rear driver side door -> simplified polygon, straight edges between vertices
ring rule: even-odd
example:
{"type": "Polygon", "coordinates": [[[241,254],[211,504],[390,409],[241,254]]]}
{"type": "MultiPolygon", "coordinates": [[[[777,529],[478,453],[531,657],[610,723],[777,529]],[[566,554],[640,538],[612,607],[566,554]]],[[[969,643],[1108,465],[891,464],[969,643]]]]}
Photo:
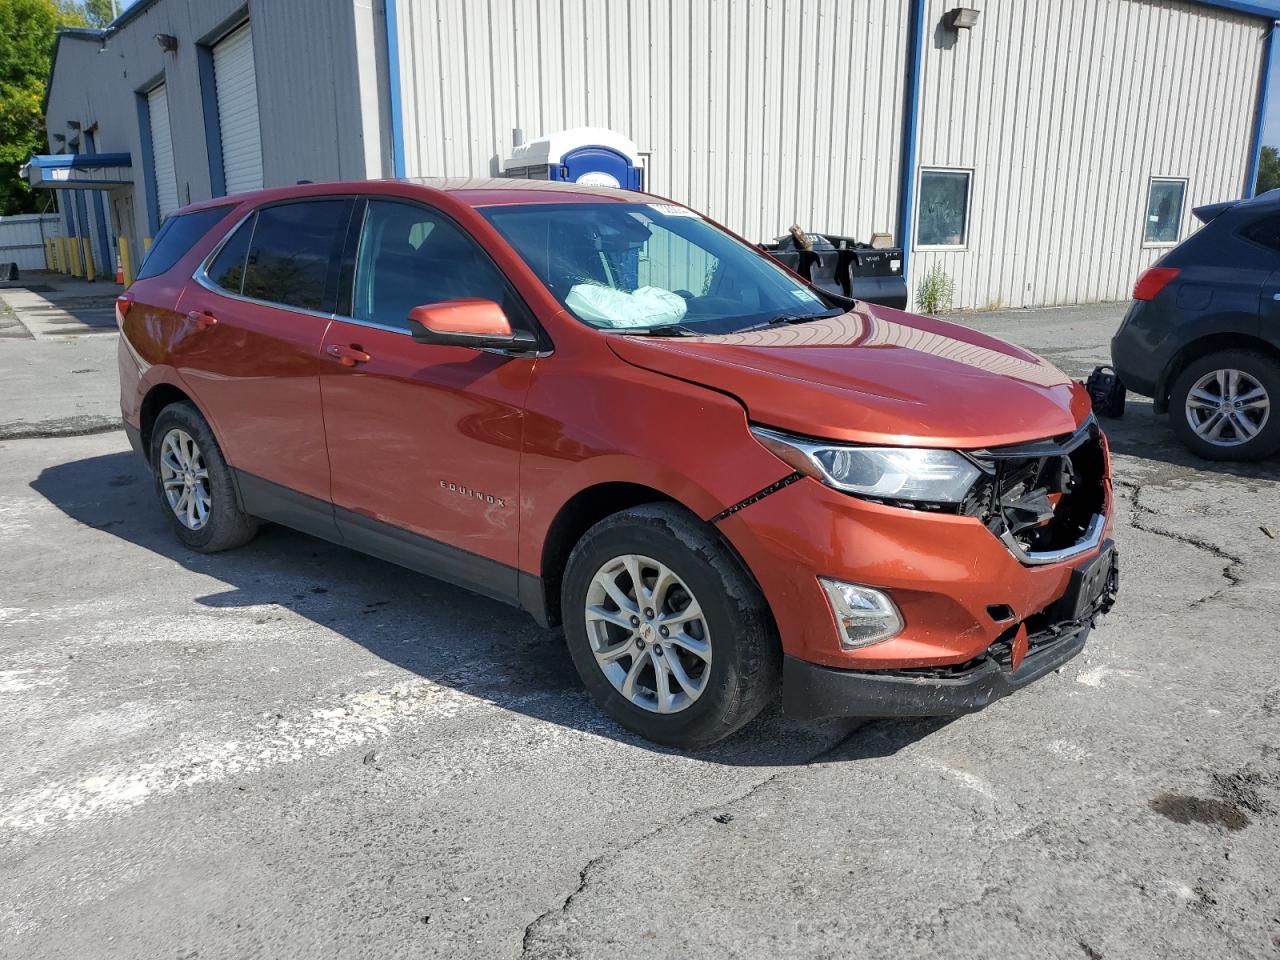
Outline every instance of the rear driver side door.
{"type": "Polygon", "coordinates": [[[324,339],[325,372],[320,378],[337,524],[345,542],[361,550],[508,601],[517,595],[519,465],[526,394],[536,359],[450,346],[417,344],[410,336],[407,317],[413,306],[469,297],[494,300],[503,307],[514,329],[536,330],[532,314],[500,270],[467,232],[433,207],[405,200],[371,197],[354,215],[338,312],[324,339]]]}
{"type": "Polygon", "coordinates": [[[336,302],[338,263],[355,200],[348,196],[285,201],[260,207],[246,217],[215,252],[188,287],[182,302],[190,327],[199,330],[184,353],[181,374],[212,421],[250,513],[272,517],[288,514],[292,524],[336,540],[329,500],[330,478],[320,400],[321,344],[336,302]]]}

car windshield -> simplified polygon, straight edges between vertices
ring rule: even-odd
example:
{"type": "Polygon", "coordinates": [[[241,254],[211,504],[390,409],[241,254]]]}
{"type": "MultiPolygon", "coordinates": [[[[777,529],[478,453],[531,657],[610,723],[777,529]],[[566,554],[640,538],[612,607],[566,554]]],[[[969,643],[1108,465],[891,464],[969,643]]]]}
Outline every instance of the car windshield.
{"type": "Polygon", "coordinates": [[[843,312],[768,259],[682,206],[657,202],[626,204],[608,202],[499,206],[481,211],[559,300],[576,318],[596,328],[641,334],[701,335],[730,333],[775,322],[800,322],[843,312]]]}

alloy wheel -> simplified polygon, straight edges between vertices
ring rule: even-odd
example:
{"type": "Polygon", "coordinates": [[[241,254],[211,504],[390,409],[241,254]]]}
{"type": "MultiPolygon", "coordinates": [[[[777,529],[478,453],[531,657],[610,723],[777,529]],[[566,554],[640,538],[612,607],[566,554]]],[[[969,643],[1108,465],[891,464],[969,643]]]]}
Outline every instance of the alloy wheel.
{"type": "Polygon", "coordinates": [[[1270,412],[1270,398],[1264,386],[1246,372],[1234,369],[1225,369],[1208,372],[1194,383],[1186,397],[1185,412],[1188,423],[1197,436],[1214,446],[1229,447],[1244,444],[1258,436],[1266,426],[1270,412]]]}
{"type": "Polygon", "coordinates": [[[200,530],[208,523],[211,511],[211,500],[208,471],[201,451],[193,438],[183,430],[175,428],[166,433],[161,445],[159,460],[160,481],[166,501],[178,520],[189,530],[200,530]]]}
{"type": "Polygon", "coordinates": [[[675,713],[687,708],[703,694],[709,681],[712,652],[710,631],[703,610],[687,584],[666,565],[642,555],[626,554],[604,563],[591,580],[585,603],[585,618],[589,641],[597,663],[614,688],[635,706],[659,714],[675,713]]]}

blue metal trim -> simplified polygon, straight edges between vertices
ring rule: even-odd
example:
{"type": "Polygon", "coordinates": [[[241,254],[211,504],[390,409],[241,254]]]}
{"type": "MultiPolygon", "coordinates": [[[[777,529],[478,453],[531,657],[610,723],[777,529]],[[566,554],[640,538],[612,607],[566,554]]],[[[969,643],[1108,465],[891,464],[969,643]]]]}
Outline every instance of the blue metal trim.
{"type": "Polygon", "coordinates": [[[1273,2],[1273,0],[1195,0],[1203,5],[1225,9],[1230,11],[1252,15],[1274,20],[1280,17],[1280,2],[1273,2]]]}
{"type": "MultiPolygon", "coordinates": [[[[91,230],[85,198],[85,191],[81,190],[74,191],[77,223],[77,238],[91,239],[91,230]]],[[[87,263],[82,265],[85,269],[85,279],[94,279],[88,276],[87,263]]]]}
{"type": "MultiPolygon", "coordinates": [[[[86,153],[46,155],[33,155],[29,161],[30,165],[38,169],[50,169],[61,168],[84,169],[131,167],[131,156],[128,152],[100,154],[90,152],[86,153]]],[[[88,138],[92,149],[92,139],[91,134],[88,138]]]]}
{"type": "Polygon", "coordinates": [[[908,30],[908,44],[904,99],[904,120],[902,140],[898,230],[897,242],[902,250],[902,275],[908,283],[908,295],[910,296],[908,269],[914,235],[913,229],[919,120],[925,35],[925,0],[912,0],[908,30]]]}
{"type": "Polygon", "coordinates": [[[211,197],[220,197],[226,194],[225,168],[221,144],[220,118],[218,108],[212,46],[203,44],[196,46],[200,94],[202,106],[204,130],[209,166],[211,197]]]}
{"type": "Polygon", "coordinates": [[[1273,77],[1280,76],[1280,68],[1276,65],[1280,57],[1280,45],[1275,40],[1276,26],[1274,22],[1265,40],[1257,110],[1255,118],[1249,165],[1246,176],[1244,192],[1244,196],[1255,196],[1257,192],[1257,182],[1259,171],[1265,123],[1270,99],[1270,88],[1273,77]]]}
{"type": "MultiPolygon", "coordinates": [[[[93,195],[93,211],[96,222],[99,248],[99,259],[104,275],[114,278],[114,265],[106,218],[106,211],[101,190],[94,190],[93,195]]],[[[96,136],[91,132],[86,133],[87,146],[96,156],[96,136]]]]}
{"type": "Polygon", "coordinates": [[[401,93],[401,75],[398,43],[397,0],[384,0],[386,31],[387,57],[388,68],[394,175],[398,178],[406,176],[404,132],[401,93]]]}
{"type": "Polygon", "coordinates": [[[154,149],[151,136],[149,105],[145,91],[135,93],[138,117],[139,133],[142,156],[142,166],[148,228],[144,236],[154,237],[159,228],[159,218],[158,199],[154,165],[154,149]]]}

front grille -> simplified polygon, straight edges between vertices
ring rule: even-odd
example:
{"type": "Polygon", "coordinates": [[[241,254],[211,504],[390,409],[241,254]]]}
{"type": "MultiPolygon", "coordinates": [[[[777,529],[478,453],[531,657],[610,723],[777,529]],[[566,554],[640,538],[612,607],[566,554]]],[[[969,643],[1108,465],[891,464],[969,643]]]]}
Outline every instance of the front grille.
{"type": "Polygon", "coordinates": [[[961,507],[964,513],[978,518],[1021,559],[1068,549],[1086,539],[1106,504],[1105,455],[1099,427],[1092,418],[1075,433],[1030,443],[975,451],[968,454],[984,472],[961,507]]]}

